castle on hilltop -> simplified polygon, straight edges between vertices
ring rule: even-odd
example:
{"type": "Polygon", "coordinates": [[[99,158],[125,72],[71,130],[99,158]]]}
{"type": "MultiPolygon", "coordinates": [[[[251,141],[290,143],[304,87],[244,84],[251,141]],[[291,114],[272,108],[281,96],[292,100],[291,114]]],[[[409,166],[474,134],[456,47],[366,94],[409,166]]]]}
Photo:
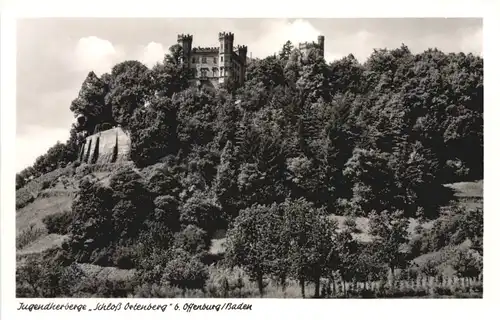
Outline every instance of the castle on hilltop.
{"type": "Polygon", "coordinates": [[[207,85],[217,87],[221,84],[232,81],[238,85],[242,85],[245,80],[247,61],[247,46],[240,46],[234,47],[234,33],[219,32],[219,47],[192,47],[193,39],[193,35],[178,35],[177,42],[183,49],[183,62],[192,72],[192,78],[191,83],[194,85],[207,85]]]}
{"type": "Polygon", "coordinates": [[[299,45],[299,49],[304,56],[305,54],[305,56],[314,48],[318,49],[319,53],[321,57],[324,57],[324,47],[325,37],[321,35],[319,35],[317,39],[317,42],[308,42],[300,43],[299,45]]]}
{"type": "MultiPolygon", "coordinates": [[[[217,87],[221,84],[232,81],[237,85],[242,85],[245,81],[247,62],[247,46],[241,46],[233,47],[234,37],[233,33],[220,32],[219,37],[220,47],[192,47],[193,35],[178,35],[178,44],[183,48],[183,55],[182,60],[186,67],[190,68],[192,76],[190,81],[193,86],[206,86],[217,87]]],[[[85,133],[81,134],[83,142],[80,148],[79,160],[83,163],[93,164],[98,163],[109,163],[126,161],[130,159],[131,143],[129,133],[121,127],[99,125],[89,136],[85,133]]],[[[324,36],[318,36],[318,42],[307,42],[299,44],[299,50],[306,56],[313,48],[319,49],[319,55],[324,56],[324,36]]],[[[75,127],[83,128],[87,120],[85,116],[81,114],[77,116],[75,127]]]]}

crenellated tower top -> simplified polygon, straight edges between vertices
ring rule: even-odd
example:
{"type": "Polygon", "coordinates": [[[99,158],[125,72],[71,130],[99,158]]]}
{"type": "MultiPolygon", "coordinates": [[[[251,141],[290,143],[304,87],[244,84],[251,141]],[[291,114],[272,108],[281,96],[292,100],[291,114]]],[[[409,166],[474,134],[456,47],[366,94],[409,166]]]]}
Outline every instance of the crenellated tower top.
{"type": "Polygon", "coordinates": [[[193,40],[193,36],[189,34],[180,34],[177,36],[177,40],[178,42],[191,41],[193,40]]]}
{"type": "Polygon", "coordinates": [[[220,41],[225,40],[234,41],[234,34],[230,32],[219,32],[219,39],[220,41]]]}

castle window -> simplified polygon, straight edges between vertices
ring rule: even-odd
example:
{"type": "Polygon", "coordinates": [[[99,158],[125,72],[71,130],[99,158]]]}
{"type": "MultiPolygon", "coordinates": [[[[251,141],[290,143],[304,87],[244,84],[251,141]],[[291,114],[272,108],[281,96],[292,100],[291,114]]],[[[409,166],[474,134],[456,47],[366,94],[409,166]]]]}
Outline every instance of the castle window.
{"type": "Polygon", "coordinates": [[[201,77],[207,77],[207,71],[204,69],[202,69],[201,72],[201,77]]]}
{"type": "Polygon", "coordinates": [[[221,62],[225,61],[223,60],[223,56],[221,56],[221,62]]]}
{"type": "Polygon", "coordinates": [[[213,59],[213,63],[216,64],[217,62],[217,60],[215,56],[213,59]]]}
{"type": "Polygon", "coordinates": [[[192,63],[195,63],[196,62],[196,58],[194,56],[192,59],[192,63]]]}
{"type": "Polygon", "coordinates": [[[202,63],[207,63],[207,61],[206,57],[202,57],[202,63]]]}

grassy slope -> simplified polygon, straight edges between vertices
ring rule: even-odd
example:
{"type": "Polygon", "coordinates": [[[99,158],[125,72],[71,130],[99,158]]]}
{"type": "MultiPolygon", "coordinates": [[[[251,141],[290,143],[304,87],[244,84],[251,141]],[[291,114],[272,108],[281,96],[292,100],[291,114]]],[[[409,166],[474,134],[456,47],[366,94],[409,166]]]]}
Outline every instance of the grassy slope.
{"type": "MultiPolygon", "coordinates": [[[[42,220],[46,217],[57,213],[71,210],[73,198],[77,191],[76,182],[73,177],[68,180],[72,183],[64,185],[61,181],[55,182],[53,186],[44,190],[40,190],[40,180],[57,180],[57,175],[50,173],[30,183],[20,192],[29,191],[37,194],[36,199],[22,208],[18,209],[16,213],[16,235],[19,236],[30,229],[39,230],[41,236],[33,238],[33,241],[27,244],[17,251],[17,256],[20,257],[30,254],[40,253],[48,249],[61,245],[67,235],[48,234],[45,226],[42,220]]],[[[96,171],[91,174],[100,180],[105,184],[109,181],[110,171],[96,171]]]]}

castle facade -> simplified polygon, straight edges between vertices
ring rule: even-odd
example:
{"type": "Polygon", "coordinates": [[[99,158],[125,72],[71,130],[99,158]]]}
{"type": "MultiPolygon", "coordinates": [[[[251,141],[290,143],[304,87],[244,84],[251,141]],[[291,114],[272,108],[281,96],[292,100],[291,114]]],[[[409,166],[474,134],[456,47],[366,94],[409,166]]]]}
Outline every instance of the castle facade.
{"type": "Polygon", "coordinates": [[[238,85],[242,85],[245,79],[246,68],[247,64],[247,46],[240,46],[234,47],[234,33],[219,32],[219,46],[215,47],[197,47],[193,48],[193,35],[185,34],[178,35],[177,42],[183,49],[183,61],[192,72],[192,78],[191,83],[194,85],[207,85],[217,87],[221,84],[231,81],[238,85]]]}
{"type": "Polygon", "coordinates": [[[314,48],[318,49],[319,53],[321,57],[324,57],[324,49],[325,37],[321,35],[317,37],[317,42],[308,42],[300,43],[299,45],[299,49],[304,56],[307,56],[310,51],[314,48]]]}

